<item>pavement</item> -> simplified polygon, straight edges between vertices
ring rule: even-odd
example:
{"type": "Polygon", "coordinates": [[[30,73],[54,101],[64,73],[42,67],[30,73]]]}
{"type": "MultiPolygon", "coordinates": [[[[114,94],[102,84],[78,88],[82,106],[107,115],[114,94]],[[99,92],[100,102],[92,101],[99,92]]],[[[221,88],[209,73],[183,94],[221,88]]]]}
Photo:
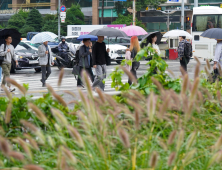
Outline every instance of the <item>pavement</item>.
{"type": "MultiPolygon", "coordinates": [[[[41,73],[37,73],[32,69],[29,69],[25,70],[17,70],[16,73],[11,75],[11,78],[15,80],[20,84],[29,84],[29,88],[27,96],[28,95],[33,95],[32,99],[36,99],[42,97],[42,95],[48,92],[47,88],[46,87],[42,87],[42,83],[40,81],[41,77],[41,73]]],[[[53,87],[56,92],[60,95],[62,95],[66,102],[73,100],[73,97],[68,94],[64,93],[65,90],[68,90],[78,94],[77,82],[72,74],[72,69],[64,69],[64,75],[61,86],[59,88],[58,85],[58,77],[60,72],[58,68],[55,66],[53,67],[52,68],[52,73],[48,79],[46,83],[47,83],[53,87]]],[[[179,60],[166,60],[167,64],[169,65],[168,68],[169,69],[174,73],[176,78],[180,76],[181,75],[180,70],[180,65],[179,60]]],[[[194,76],[194,74],[196,62],[193,58],[188,65],[188,73],[191,80],[194,76]]],[[[142,76],[150,66],[146,65],[147,61],[141,61],[141,63],[140,67],[137,71],[137,73],[138,77],[142,76]]],[[[104,92],[111,95],[116,94],[116,93],[115,89],[111,88],[111,84],[112,82],[110,78],[106,82],[105,86],[105,90],[104,92]]],[[[114,70],[116,66],[119,66],[115,63],[113,63],[109,66],[107,66],[107,71],[108,75],[114,70]]],[[[22,96],[22,95],[18,89],[17,88],[15,92],[13,92],[13,96],[18,96],[16,97],[22,96]]],[[[201,65],[201,70],[204,70],[204,67],[206,63],[203,59],[200,59],[201,65]]],[[[124,75],[122,81],[127,83],[128,79],[129,78],[125,75],[124,75]]],[[[0,92],[0,97],[5,96],[4,92],[0,92]]],[[[82,89],[84,93],[87,90],[83,89],[82,89]]]]}

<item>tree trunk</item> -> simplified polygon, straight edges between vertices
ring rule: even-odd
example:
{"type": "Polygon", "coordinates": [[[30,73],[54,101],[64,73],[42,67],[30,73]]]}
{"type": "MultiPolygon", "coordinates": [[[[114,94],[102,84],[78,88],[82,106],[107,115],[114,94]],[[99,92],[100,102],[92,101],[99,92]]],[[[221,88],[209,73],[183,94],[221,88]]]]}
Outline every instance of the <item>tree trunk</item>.
{"type": "Polygon", "coordinates": [[[102,5],[101,18],[101,25],[103,25],[103,21],[104,13],[104,0],[102,0],[102,5]]]}

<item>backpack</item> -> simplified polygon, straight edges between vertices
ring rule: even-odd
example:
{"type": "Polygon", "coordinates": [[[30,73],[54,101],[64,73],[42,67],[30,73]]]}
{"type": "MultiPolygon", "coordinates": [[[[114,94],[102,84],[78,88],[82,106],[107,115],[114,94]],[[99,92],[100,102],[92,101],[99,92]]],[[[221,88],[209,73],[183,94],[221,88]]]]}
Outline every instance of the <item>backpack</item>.
{"type": "Polygon", "coordinates": [[[184,45],[184,56],[185,58],[189,58],[189,60],[192,56],[192,47],[191,43],[187,42],[185,42],[184,45]]]}
{"type": "MultiPolygon", "coordinates": [[[[4,60],[5,56],[0,56],[0,64],[1,66],[4,60]]],[[[4,44],[4,52],[6,49],[6,44],[4,44]]]]}

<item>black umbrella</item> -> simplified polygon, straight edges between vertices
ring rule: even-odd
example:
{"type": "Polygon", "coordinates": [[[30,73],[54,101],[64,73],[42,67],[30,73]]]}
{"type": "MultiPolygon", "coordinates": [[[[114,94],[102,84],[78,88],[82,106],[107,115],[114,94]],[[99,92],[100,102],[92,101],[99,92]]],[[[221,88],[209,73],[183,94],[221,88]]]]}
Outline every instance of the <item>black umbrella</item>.
{"type": "Polygon", "coordinates": [[[89,33],[89,35],[101,36],[114,37],[128,37],[124,31],[123,33],[123,31],[108,27],[104,27],[106,28],[98,29],[97,29],[89,33]]]}
{"type": "Polygon", "coordinates": [[[222,29],[220,28],[212,28],[210,29],[209,29],[204,32],[199,36],[212,39],[222,40],[222,29]]]}
{"type": "Polygon", "coordinates": [[[141,46],[142,48],[146,46],[150,43],[152,43],[151,35],[155,34],[157,37],[157,39],[156,44],[159,45],[161,41],[163,35],[159,32],[157,31],[158,32],[153,32],[143,37],[143,39],[141,41],[141,46]]]}
{"type": "Polygon", "coordinates": [[[0,45],[5,43],[5,40],[6,36],[10,35],[12,38],[12,43],[11,43],[14,47],[15,49],[16,47],[19,43],[21,40],[21,34],[15,29],[3,29],[1,30],[0,31],[0,45]]]}

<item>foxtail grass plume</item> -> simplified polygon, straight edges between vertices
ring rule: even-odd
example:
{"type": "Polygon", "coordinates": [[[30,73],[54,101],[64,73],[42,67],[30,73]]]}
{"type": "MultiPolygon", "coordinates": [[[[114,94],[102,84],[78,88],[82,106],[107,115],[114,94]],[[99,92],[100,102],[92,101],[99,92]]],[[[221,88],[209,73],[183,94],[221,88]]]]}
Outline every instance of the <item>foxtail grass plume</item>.
{"type": "Polygon", "coordinates": [[[168,160],[168,166],[171,166],[173,163],[176,157],[176,152],[172,152],[169,157],[168,160]]]}
{"type": "Polygon", "coordinates": [[[32,103],[28,103],[28,107],[33,110],[37,118],[43,123],[47,124],[48,122],[48,120],[44,114],[37,106],[32,103]]]}
{"type": "Polygon", "coordinates": [[[51,136],[47,136],[47,140],[49,145],[54,149],[55,149],[56,144],[54,140],[53,140],[51,136]]]}
{"type": "Polygon", "coordinates": [[[48,84],[46,84],[46,86],[49,92],[51,93],[55,93],[54,89],[48,84]]]}
{"type": "Polygon", "coordinates": [[[192,99],[190,100],[193,100],[196,94],[198,87],[200,78],[199,80],[199,77],[197,77],[194,82],[193,85],[190,98],[192,99]]]}
{"type": "Polygon", "coordinates": [[[175,79],[175,75],[172,70],[168,69],[165,70],[168,71],[175,79]]]}
{"type": "Polygon", "coordinates": [[[52,92],[53,97],[58,101],[65,107],[67,107],[67,103],[65,102],[61,96],[54,92],[53,94],[52,92]]]}
{"type": "Polygon", "coordinates": [[[38,144],[37,143],[30,135],[26,134],[24,134],[24,137],[29,140],[29,141],[31,145],[35,150],[39,150],[38,144]]]}
{"type": "Polygon", "coordinates": [[[36,133],[39,129],[31,123],[25,120],[20,120],[20,123],[24,125],[27,129],[29,129],[34,133],[36,133]]]}
{"type": "Polygon", "coordinates": [[[156,151],[154,151],[151,156],[150,163],[150,167],[152,167],[154,169],[156,167],[158,159],[158,155],[156,151]]]}
{"type": "Polygon", "coordinates": [[[222,76],[222,69],[220,64],[218,64],[219,72],[220,76],[222,76]]]}
{"type": "Polygon", "coordinates": [[[187,163],[190,162],[190,161],[193,157],[196,152],[196,149],[194,149],[192,150],[187,153],[186,153],[185,157],[183,161],[184,166],[186,166],[187,163]]]}
{"type": "Polygon", "coordinates": [[[51,107],[51,111],[56,120],[61,126],[66,127],[68,124],[68,122],[66,118],[58,109],[52,108],[51,107]]]}
{"type": "Polygon", "coordinates": [[[127,73],[128,78],[129,76],[130,81],[134,83],[135,84],[137,84],[137,80],[133,74],[124,67],[122,66],[119,67],[125,72],[126,75],[127,73]]]}
{"type": "Polygon", "coordinates": [[[178,135],[177,143],[176,150],[179,151],[184,141],[184,137],[185,133],[184,130],[180,130],[179,134],[178,135]]]}
{"type": "Polygon", "coordinates": [[[26,154],[30,161],[31,159],[32,161],[33,156],[32,158],[32,153],[27,143],[20,138],[18,138],[16,139],[17,143],[19,143],[21,147],[22,147],[26,154]]]}
{"type": "Polygon", "coordinates": [[[211,67],[210,63],[208,59],[206,59],[206,61],[208,69],[209,71],[211,68],[211,67]]]}
{"type": "Polygon", "coordinates": [[[44,170],[44,169],[36,165],[28,164],[30,165],[25,165],[23,168],[26,170],[44,170]]]}
{"type": "Polygon", "coordinates": [[[198,62],[195,69],[194,79],[197,79],[195,78],[199,77],[200,68],[200,64],[198,62]]]}
{"type": "Polygon", "coordinates": [[[11,151],[8,153],[8,157],[14,157],[12,158],[16,159],[20,161],[24,160],[24,155],[20,152],[11,151]]]}
{"type": "Polygon", "coordinates": [[[194,144],[196,136],[197,136],[197,132],[195,131],[196,132],[192,132],[191,135],[190,135],[186,145],[186,150],[187,150],[191,149],[189,148],[192,147],[193,143],[194,144]]]}
{"type": "Polygon", "coordinates": [[[170,103],[170,98],[169,94],[168,94],[163,102],[162,107],[161,105],[159,114],[161,118],[161,120],[167,110],[168,109],[169,101],[170,103]]]}
{"type": "Polygon", "coordinates": [[[128,147],[129,149],[130,145],[129,137],[126,131],[120,128],[118,131],[119,136],[123,144],[127,149],[128,147]]]}
{"type": "Polygon", "coordinates": [[[135,126],[138,131],[140,128],[140,117],[138,109],[135,109],[135,126]]]}
{"type": "Polygon", "coordinates": [[[214,146],[215,151],[217,151],[221,148],[222,144],[222,134],[217,141],[214,146]]]}
{"type": "Polygon", "coordinates": [[[6,81],[13,85],[17,87],[20,91],[21,93],[22,91],[23,95],[25,95],[27,91],[25,88],[26,87],[24,87],[19,84],[14,80],[8,77],[7,76],[6,81]]]}
{"type": "Polygon", "coordinates": [[[12,103],[10,102],[7,107],[5,117],[5,123],[8,124],[10,123],[11,119],[12,105],[12,103]]]}
{"type": "Polygon", "coordinates": [[[63,91],[66,93],[74,97],[75,98],[76,98],[76,94],[70,91],[63,91]]]}
{"type": "Polygon", "coordinates": [[[98,94],[103,103],[105,103],[105,98],[103,92],[99,89],[101,88],[96,88],[96,91],[98,94]]]}
{"type": "Polygon", "coordinates": [[[93,98],[92,88],[88,78],[88,75],[84,69],[82,74],[84,79],[85,86],[86,84],[87,91],[89,95],[89,96],[92,100],[93,98]]]}
{"type": "Polygon", "coordinates": [[[185,121],[188,121],[191,117],[193,110],[194,103],[193,102],[189,102],[188,108],[186,113],[185,114],[185,121]]]}
{"type": "Polygon", "coordinates": [[[176,136],[177,132],[175,129],[174,132],[173,130],[168,138],[168,145],[172,145],[176,136]]]}
{"type": "Polygon", "coordinates": [[[0,136],[0,149],[4,155],[7,155],[10,151],[10,146],[7,140],[4,138],[0,136]]]}
{"type": "Polygon", "coordinates": [[[151,79],[153,82],[157,87],[160,91],[162,94],[164,91],[164,90],[162,86],[159,82],[160,81],[158,81],[153,77],[151,77],[151,79]]]}
{"type": "Polygon", "coordinates": [[[210,73],[206,66],[204,68],[207,75],[208,75],[209,77],[210,73]]]}
{"type": "Polygon", "coordinates": [[[181,94],[184,95],[185,95],[188,85],[189,77],[188,79],[188,74],[186,74],[183,79],[183,84],[181,94]]]}
{"type": "Polygon", "coordinates": [[[200,61],[199,60],[195,55],[194,58],[199,65],[201,65],[200,61]]]}
{"type": "Polygon", "coordinates": [[[11,102],[12,100],[12,95],[4,85],[2,85],[2,87],[6,95],[11,102]]]}
{"type": "Polygon", "coordinates": [[[186,75],[187,73],[181,65],[180,68],[180,69],[182,76],[186,75]]]}
{"type": "Polygon", "coordinates": [[[217,92],[217,98],[219,102],[221,99],[221,94],[219,90],[217,92]]]}
{"type": "Polygon", "coordinates": [[[70,125],[68,125],[67,128],[69,132],[69,133],[73,138],[77,140],[77,144],[81,147],[84,148],[84,143],[81,136],[77,130],[73,127],[70,125]]]}
{"type": "Polygon", "coordinates": [[[64,68],[62,68],[59,74],[58,85],[59,86],[61,86],[62,81],[64,74],[64,68]]]}
{"type": "Polygon", "coordinates": [[[58,169],[65,170],[69,170],[68,164],[67,164],[65,156],[62,156],[61,161],[59,162],[61,162],[60,166],[62,166],[58,169]]]}
{"type": "Polygon", "coordinates": [[[153,92],[151,92],[148,98],[147,103],[147,108],[149,120],[152,122],[154,119],[154,117],[156,109],[156,98],[153,92]]]}
{"type": "Polygon", "coordinates": [[[62,151],[65,157],[70,160],[71,163],[76,163],[77,161],[75,157],[72,153],[72,152],[67,149],[68,148],[62,147],[62,151]]]}

